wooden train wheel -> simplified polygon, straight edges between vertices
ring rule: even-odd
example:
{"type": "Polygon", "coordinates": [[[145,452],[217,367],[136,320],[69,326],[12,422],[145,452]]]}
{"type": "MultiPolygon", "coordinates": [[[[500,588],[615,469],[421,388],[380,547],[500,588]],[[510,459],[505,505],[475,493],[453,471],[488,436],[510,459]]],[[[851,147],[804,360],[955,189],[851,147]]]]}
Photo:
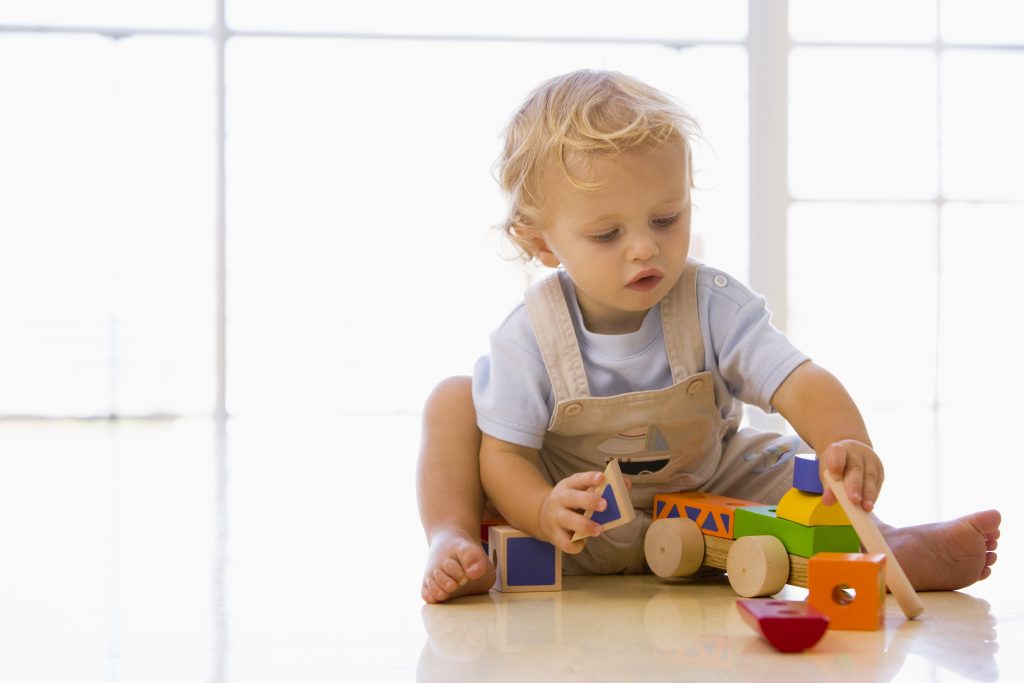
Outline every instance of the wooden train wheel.
{"type": "Polygon", "coordinates": [[[745,536],[737,539],[729,550],[726,569],[730,584],[736,593],[745,598],[768,596],[778,593],[785,586],[789,573],[789,556],[782,542],[773,536],[745,536]]]}
{"type": "Polygon", "coordinates": [[[678,517],[660,519],[653,522],[647,532],[644,545],[647,564],[656,575],[665,578],[689,576],[693,574],[701,567],[705,548],[703,535],[696,523],[687,518],[678,517]]]}

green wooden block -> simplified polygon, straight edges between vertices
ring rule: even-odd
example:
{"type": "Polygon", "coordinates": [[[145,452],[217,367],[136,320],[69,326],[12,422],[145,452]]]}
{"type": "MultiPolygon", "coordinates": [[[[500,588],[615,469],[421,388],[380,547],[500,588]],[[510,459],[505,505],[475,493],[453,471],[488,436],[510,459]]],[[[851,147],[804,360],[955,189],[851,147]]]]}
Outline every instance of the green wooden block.
{"type": "Polygon", "coordinates": [[[749,506],[737,508],[734,517],[734,537],[757,535],[769,535],[777,537],[784,545],[788,553],[809,558],[819,552],[861,552],[860,540],[852,526],[816,526],[810,527],[776,517],[776,506],[749,506]]]}

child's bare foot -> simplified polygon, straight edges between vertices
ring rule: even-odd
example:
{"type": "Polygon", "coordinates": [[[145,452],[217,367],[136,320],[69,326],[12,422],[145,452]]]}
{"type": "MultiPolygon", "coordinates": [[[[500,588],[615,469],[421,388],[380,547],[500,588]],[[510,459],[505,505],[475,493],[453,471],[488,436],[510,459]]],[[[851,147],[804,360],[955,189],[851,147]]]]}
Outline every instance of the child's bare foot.
{"type": "Polygon", "coordinates": [[[484,551],[479,540],[464,532],[455,530],[434,534],[431,540],[421,593],[424,600],[428,603],[436,603],[464,595],[485,593],[493,586],[495,579],[495,570],[484,551]]]}
{"type": "Polygon", "coordinates": [[[991,566],[995,561],[1001,515],[996,509],[972,513],[951,521],[901,528],[881,526],[887,541],[915,589],[919,591],[954,590],[968,586],[989,576],[992,571],[991,566]]]}

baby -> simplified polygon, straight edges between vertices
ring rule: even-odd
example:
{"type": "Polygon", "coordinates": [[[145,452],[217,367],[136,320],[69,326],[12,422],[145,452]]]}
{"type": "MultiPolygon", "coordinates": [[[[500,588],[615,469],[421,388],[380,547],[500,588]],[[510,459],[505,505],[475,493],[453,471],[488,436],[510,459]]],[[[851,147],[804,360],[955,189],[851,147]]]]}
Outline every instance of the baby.
{"type": "MultiPolygon", "coordinates": [[[[731,276],[688,258],[692,202],[691,140],[698,127],[685,111],[664,93],[622,74],[584,70],[554,78],[533,91],[507,127],[498,175],[511,205],[504,230],[526,256],[558,270],[528,290],[524,301],[491,336],[491,353],[478,362],[473,379],[446,379],[427,400],[417,481],[421,514],[430,548],[421,594],[428,603],[488,590],[495,574],[479,543],[478,529],[488,500],[510,524],[563,550],[565,573],[636,573],[646,571],[642,546],[654,493],[694,489],[773,504],[792,486],[792,456],[801,451],[816,453],[822,467],[841,478],[852,501],[871,511],[885,476],[857,407],[837,379],[798,350],[772,324],[764,300],[731,276]],[[635,521],[607,532],[583,515],[606,504],[592,489],[613,457],[630,481],[635,521]],[[743,402],[783,415],[800,438],[738,428],[743,402]],[[573,542],[574,531],[593,538],[573,542]]],[[[965,586],[990,575],[999,533],[1000,513],[990,509],[947,522],[899,529],[881,525],[888,542],[917,590],[948,590],[965,586]]]]}

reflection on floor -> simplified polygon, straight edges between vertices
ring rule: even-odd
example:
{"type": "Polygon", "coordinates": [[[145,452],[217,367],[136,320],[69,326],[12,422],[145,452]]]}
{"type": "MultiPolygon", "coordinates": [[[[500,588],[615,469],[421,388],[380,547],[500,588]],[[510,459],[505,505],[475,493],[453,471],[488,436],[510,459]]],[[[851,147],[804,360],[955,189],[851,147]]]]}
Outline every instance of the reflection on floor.
{"type": "MultiPolygon", "coordinates": [[[[999,679],[995,625],[988,602],[962,593],[925,594],[926,614],[919,620],[907,621],[890,597],[885,629],[873,632],[828,631],[818,644],[803,654],[780,655],[745,624],[735,608],[736,596],[723,579],[663,581],[650,576],[636,577],[566,577],[563,593],[507,594],[493,593],[442,605],[425,606],[421,612],[428,637],[419,662],[419,681],[488,680],[618,680],[671,681],[701,673],[714,680],[815,681],[876,681],[930,679],[938,671],[976,681],[993,681],[999,679]]],[[[807,592],[788,586],[781,597],[801,600],[807,592]]]]}
{"type": "MultiPolygon", "coordinates": [[[[419,582],[426,550],[416,511],[412,474],[419,428],[416,415],[283,422],[232,420],[225,426],[204,419],[161,422],[0,422],[0,681],[87,682],[417,681],[753,681],[1024,680],[1024,600],[1014,580],[1022,570],[1012,540],[1021,504],[1002,480],[991,484],[1005,517],[995,576],[963,592],[924,594],[926,614],[908,623],[890,597],[885,629],[877,632],[828,632],[811,651],[794,655],[778,654],[740,620],[732,591],[722,577],[666,582],[652,576],[565,577],[562,592],[511,595],[492,593],[428,607],[419,600],[419,582]]],[[[806,592],[789,586],[782,596],[799,600],[806,592]]]]}

